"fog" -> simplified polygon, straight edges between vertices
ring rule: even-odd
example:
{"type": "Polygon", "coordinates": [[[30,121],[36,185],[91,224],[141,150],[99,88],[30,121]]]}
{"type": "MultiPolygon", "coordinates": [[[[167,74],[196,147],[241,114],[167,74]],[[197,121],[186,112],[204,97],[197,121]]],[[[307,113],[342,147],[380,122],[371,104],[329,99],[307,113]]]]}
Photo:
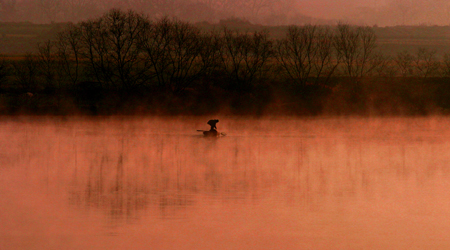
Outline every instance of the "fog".
{"type": "Polygon", "coordinates": [[[358,24],[385,26],[398,25],[450,25],[450,3],[445,0],[424,1],[418,0],[386,0],[382,1],[368,0],[363,1],[349,0],[328,1],[324,0],[304,0],[300,1],[288,0],[271,1],[267,0],[248,0],[244,1],[222,0],[192,0],[188,1],[180,0],[154,0],[150,1],[134,0],[125,1],[109,0],[96,1],[74,0],[70,1],[60,0],[1,0],[0,5],[0,21],[9,22],[18,22],[29,21],[39,23],[78,21],[102,15],[111,8],[131,9],[148,14],[153,17],[173,16],[194,22],[200,22],[205,21],[213,23],[230,18],[236,18],[245,19],[257,24],[270,25],[314,23],[334,23],[341,21],[358,24]]]}
{"type": "Polygon", "coordinates": [[[450,119],[439,117],[417,118],[329,118],[301,119],[288,117],[255,119],[219,116],[215,117],[137,117],[79,118],[31,117],[3,118],[1,124],[0,213],[0,247],[7,249],[118,249],[124,248],[185,249],[445,249],[449,247],[449,196],[450,178],[448,169],[450,144],[447,130],[450,119]],[[228,135],[218,138],[204,138],[198,130],[208,129],[207,119],[219,118],[218,129],[228,135]]]}
{"type": "MultiPolygon", "coordinates": [[[[310,77],[284,80],[279,71],[272,71],[266,83],[240,93],[220,80],[236,82],[225,74],[198,80],[202,84],[157,90],[136,88],[127,95],[127,88],[103,88],[100,82],[74,80],[66,85],[74,88],[61,88],[62,81],[50,88],[53,78],[25,78],[34,72],[11,60],[14,70],[10,70],[8,59],[0,61],[0,71],[3,75],[0,111],[11,116],[0,116],[0,249],[368,249],[450,249],[449,230],[450,147],[448,78],[450,71],[446,27],[430,28],[375,28],[381,35],[380,50],[391,56],[376,71],[374,79],[348,73],[338,83],[310,85],[310,77]],[[219,119],[218,128],[225,136],[206,138],[197,130],[209,130],[208,119],[219,119]],[[42,116],[21,116],[16,114],[38,114],[42,116]],[[280,84],[291,81],[293,86],[280,84]],[[180,114],[199,114],[185,117],[180,114]]],[[[202,26],[202,22],[237,25],[245,29],[251,23],[272,26],[294,24],[349,24],[386,26],[397,25],[450,25],[450,5],[448,1],[392,0],[377,1],[271,0],[151,0],[101,0],[0,0],[0,22],[52,23],[52,25],[33,25],[28,32],[24,24],[8,23],[1,32],[0,41],[14,45],[14,49],[2,46],[8,53],[18,55],[35,45],[25,46],[25,39],[43,40],[39,35],[57,33],[58,22],[76,22],[99,17],[113,8],[130,9],[147,14],[152,21],[165,16],[173,16],[202,26]]],[[[37,62],[31,54],[16,60],[32,66],[37,62]]],[[[128,86],[129,77],[122,77],[116,86],[128,86]]],[[[55,66],[49,66],[48,71],[62,72],[55,66]]],[[[40,54],[52,58],[41,46],[40,54]]],[[[112,71],[102,71],[110,80],[112,71]]],[[[86,78],[94,74],[86,69],[86,78]]],[[[167,82],[156,82],[163,87],[167,82]]]]}

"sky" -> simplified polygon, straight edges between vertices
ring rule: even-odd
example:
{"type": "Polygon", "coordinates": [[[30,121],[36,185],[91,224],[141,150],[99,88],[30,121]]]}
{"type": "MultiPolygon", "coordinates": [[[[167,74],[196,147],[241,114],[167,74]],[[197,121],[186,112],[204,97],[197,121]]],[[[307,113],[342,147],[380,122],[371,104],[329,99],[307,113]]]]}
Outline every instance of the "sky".
{"type": "Polygon", "coordinates": [[[0,0],[0,21],[28,21],[40,23],[72,21],[80,21],[100,15],[110,8],[122,5],[135,10],[141,11],[151,15],[177,15],[183,19],[195,22],[200,21],[216,21],[230,17],[246,18],[252,22],[271,25],[302,23],[298,20],[309,20],[301,17],[301,15],[314,18],[333,22],[337,20],[357,24],[386,26],[395,25],[450,25],[450,0],[249,0],[248,8],[240,9],[240,4],[226,8],[220,7],[226,3],[232,5],[238,2],[247,0],[101,0],[95,1],[77,0],[0,0]],[[9,11],[4,3],[17,1],[16,11],[9,11]],[[265,5],[265,11],[258,12],[252,9],[253,3],[265,5]],[[197,6],[210,6],[214,10],[208,11],[197,6]],[[270,1],[274,6],[268,6],[266,1],[270,1]],[[62,3],[55,7],[52,2],[62,3]]]}
{"type": "Polygon", "coordinates": [[[384,0],[377,1],[375,0],[298,0],[297,4],[302,13],[306,15],[319,18],[332,19],[336,18],[340,19],[344,15],[349,12],[350,12],[359,7],[371,7],[375,8],[386,4],[384,0]]]}
{"type": "Polygon", "coordinates": [[[305,15],[318,18],[329,19],[348,20],[368,24],[375,24],[383,26],[388,25],[450,25],[450,0],[356,0],[296,0],[299,11],[305,15]]]}

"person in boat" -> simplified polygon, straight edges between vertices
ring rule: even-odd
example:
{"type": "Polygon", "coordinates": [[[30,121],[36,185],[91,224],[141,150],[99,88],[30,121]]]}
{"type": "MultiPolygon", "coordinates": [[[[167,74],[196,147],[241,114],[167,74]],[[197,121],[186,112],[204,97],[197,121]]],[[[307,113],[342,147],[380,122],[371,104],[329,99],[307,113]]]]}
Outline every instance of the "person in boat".
{"type": "Polygon", "coordinates": [[[205,131],[204,134],[207,135],[216,136],[220,133],[217,131],[217,127],[216,124],[220,121],[217,119],[213,119],[215,120],[210,120],[206,123],[211,126],[211,129],[209,131],[205,131]]]}

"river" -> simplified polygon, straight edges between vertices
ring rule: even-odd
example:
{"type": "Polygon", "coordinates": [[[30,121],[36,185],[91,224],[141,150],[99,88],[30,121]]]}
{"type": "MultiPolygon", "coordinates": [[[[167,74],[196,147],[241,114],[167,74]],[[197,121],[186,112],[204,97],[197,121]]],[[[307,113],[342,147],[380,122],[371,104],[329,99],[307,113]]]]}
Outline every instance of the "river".
{"type": "Polygon", "coordinates": [[[2,117],[0,121],[0,249],[450,249],[450,119],[441,117],[405,118],[268,118],[260,119],[221,117],[217,127],[227,135],[219,138],[204,138],[196,129],[209,129],[205,117],[177,117],[173,118],[141,117],[66,118],[56,117],[2,117]]]}

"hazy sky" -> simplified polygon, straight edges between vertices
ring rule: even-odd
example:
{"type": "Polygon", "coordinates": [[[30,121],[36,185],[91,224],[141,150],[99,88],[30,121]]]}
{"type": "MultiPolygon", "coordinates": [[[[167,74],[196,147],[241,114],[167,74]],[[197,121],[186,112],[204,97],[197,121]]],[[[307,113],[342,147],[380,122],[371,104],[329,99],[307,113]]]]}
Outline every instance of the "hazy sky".
{"type": "Polygon", "coordinates": [[[0,0],[0,21],[30,21],[40,23],[72,21],[79,21],[98,16],[113,7],[129,8],[156,16],[169,15],[177,15],[183,19],[195,22],[200,21],[209,21],[214,22],[231,17],[246,18],[252,22],[270,25],[276,25],[305,22],[308,18],[303,15],[313,17],[313,21],[334,21],[338,20],[358,24],[387,26],[388,25],[450,25],[450,0],[249,0],[247,5],[235,4],[238,2],[247,0],[235,0],[231,1],[225,0],[100,0],[96,1],[80,0],[18,0],[16,5],[7,5],[8,1],[15,2],[16,0],[0,0]],[[7,10],[8,6],[17,8],[13,11],[7,10]],[[258,9],[255,5],[261,4],[264,8],[258,9]],[[205,9],[206,5],[213,9],[205,9]],[[54,2],[62,3],[55,6],[54,2]]]}
{"type": "Polygon", "coordinates": [[[347,20],[358,23],[385,25],[450,25],[450,0],[356,0],[297,0],[297,4],[300,12],[306,15],[318,18],[329,19],[347,20]]]}
{"type": "Polygon", "coordinates": [[[354,10],[359,7],[379,7],[385,4],[384,0],[329,0],[298,0],[298,5],[302,13],[310,16],[324,18],[340,18],[344,15],[354,10]]]}

